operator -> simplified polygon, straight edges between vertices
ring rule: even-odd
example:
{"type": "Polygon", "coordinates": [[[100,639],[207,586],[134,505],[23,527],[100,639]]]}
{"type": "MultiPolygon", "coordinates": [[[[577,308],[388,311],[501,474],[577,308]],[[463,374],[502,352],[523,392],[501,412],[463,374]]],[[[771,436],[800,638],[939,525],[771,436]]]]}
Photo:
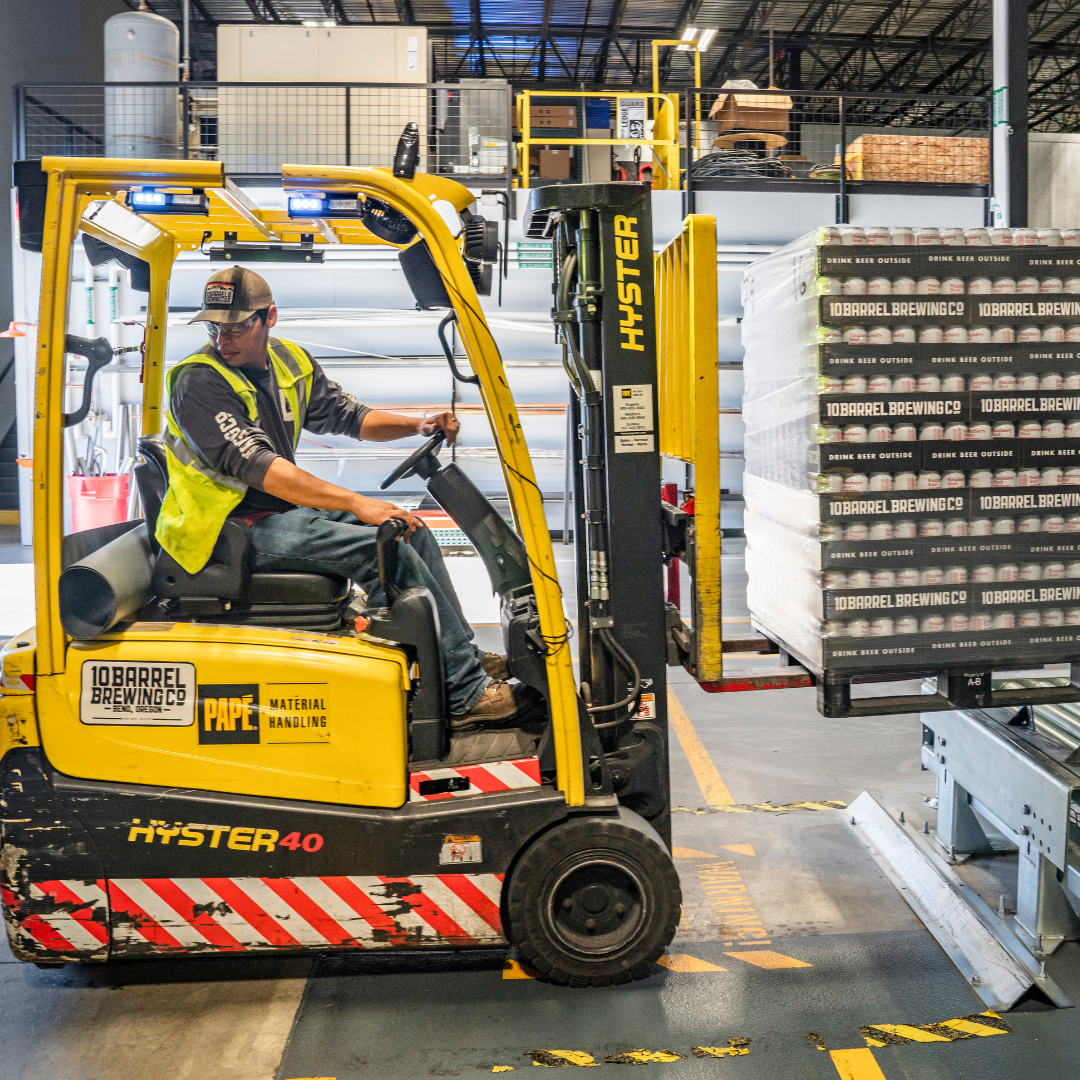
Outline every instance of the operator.
{"type": "Polygon", "coordinates": [[[368,408],[327,378],[319,364],[298,344],[269,336],[278,314],[267,282],[248,268],[233,266],[212,276],[204,288],[203,309],[190,323],[205,322],[211,340],[168,372],[167,452],[169,483],[155,534],[164,549],[190,574],[205,567],[227,517],[250,528],[255,570],[289,570],[338,574],[356,581],[374,603],[386,604],[378,582],[376,527],[393,517],[407,524],[396,583],[401,589],[422,586],[430,590],[437,603],[453,728],[460,730],[502,724],[526,705],[527,688],[509,684],[505,657],[477,649],[434,537],[419,519],[398,507],[321,480],[295,465],[295,449],[302,429],[379,442],[442,432],[450,445],[456,440],[460,424],[451,412],[420,419],[368,408]]]}

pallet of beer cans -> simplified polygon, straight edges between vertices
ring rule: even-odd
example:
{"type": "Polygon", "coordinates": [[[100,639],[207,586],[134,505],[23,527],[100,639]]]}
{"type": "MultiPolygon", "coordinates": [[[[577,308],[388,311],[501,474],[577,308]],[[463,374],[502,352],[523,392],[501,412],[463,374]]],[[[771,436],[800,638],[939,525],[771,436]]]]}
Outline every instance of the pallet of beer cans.
{"type": "Polygon", "coordinates": [[[822,228],[749,266],[744,283],[746,502],[748,602],[755,625],[813,671],[856,674],[968,667],[989,672],[1080,659],[1080,229],[839,228],[822,228]]]}

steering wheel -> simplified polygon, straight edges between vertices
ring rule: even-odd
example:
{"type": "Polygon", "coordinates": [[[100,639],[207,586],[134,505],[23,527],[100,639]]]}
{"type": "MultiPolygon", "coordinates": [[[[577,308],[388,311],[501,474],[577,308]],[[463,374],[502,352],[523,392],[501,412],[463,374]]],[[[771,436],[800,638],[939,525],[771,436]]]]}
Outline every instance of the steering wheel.
{"type": "Polygon", "coordinates": [[[429,439],[402,462],[379,484],[379,490],[385,490],[398,481],[418,473],[426,479],[438,471],[437,457],[445,438],[444,434],[440,431],[429,439]],[[430,461],[423,461],[430,454],[430,461]]]}

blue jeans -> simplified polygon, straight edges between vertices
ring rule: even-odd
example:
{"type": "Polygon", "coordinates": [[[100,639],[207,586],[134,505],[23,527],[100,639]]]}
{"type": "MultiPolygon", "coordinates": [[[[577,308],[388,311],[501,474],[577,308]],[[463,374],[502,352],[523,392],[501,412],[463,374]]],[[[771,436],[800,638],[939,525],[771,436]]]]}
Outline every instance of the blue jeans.
{"type": "MultiPolygon", "coordinates": [[[[255,570],[291,570],[337,574],[351,579],[366,592],[371,606],[384,606],[388,602],[378,582],[376,527],[361,523],[352,513],[298,507],[284,513],[266,516],[251,528],[255,570]]],[[[465,714],[477,702],[490,681],[481,664],[480,652],[473,643],[473,632],[466,621],[436,540],[425,526],[412,533],[408,545],[401,541],[396,584],[401,588],[427,587],[435,598],[439,616],[451,713],[465,714]]]]}

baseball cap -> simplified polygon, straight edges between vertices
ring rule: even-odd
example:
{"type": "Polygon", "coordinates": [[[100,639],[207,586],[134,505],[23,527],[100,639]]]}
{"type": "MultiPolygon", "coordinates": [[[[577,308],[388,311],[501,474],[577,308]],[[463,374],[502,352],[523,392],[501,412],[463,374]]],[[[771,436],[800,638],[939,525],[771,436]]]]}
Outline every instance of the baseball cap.
{"type": "Polygon", "coordinates": [[[270,307],[273,303],[270,287],[264,279],[252,270],[239,266],[232,266],[213,275],[204,287],[203,308],[188,324],[201,321],[225,324],[234,324],[242,322],[258,310],[270,307]]]}

